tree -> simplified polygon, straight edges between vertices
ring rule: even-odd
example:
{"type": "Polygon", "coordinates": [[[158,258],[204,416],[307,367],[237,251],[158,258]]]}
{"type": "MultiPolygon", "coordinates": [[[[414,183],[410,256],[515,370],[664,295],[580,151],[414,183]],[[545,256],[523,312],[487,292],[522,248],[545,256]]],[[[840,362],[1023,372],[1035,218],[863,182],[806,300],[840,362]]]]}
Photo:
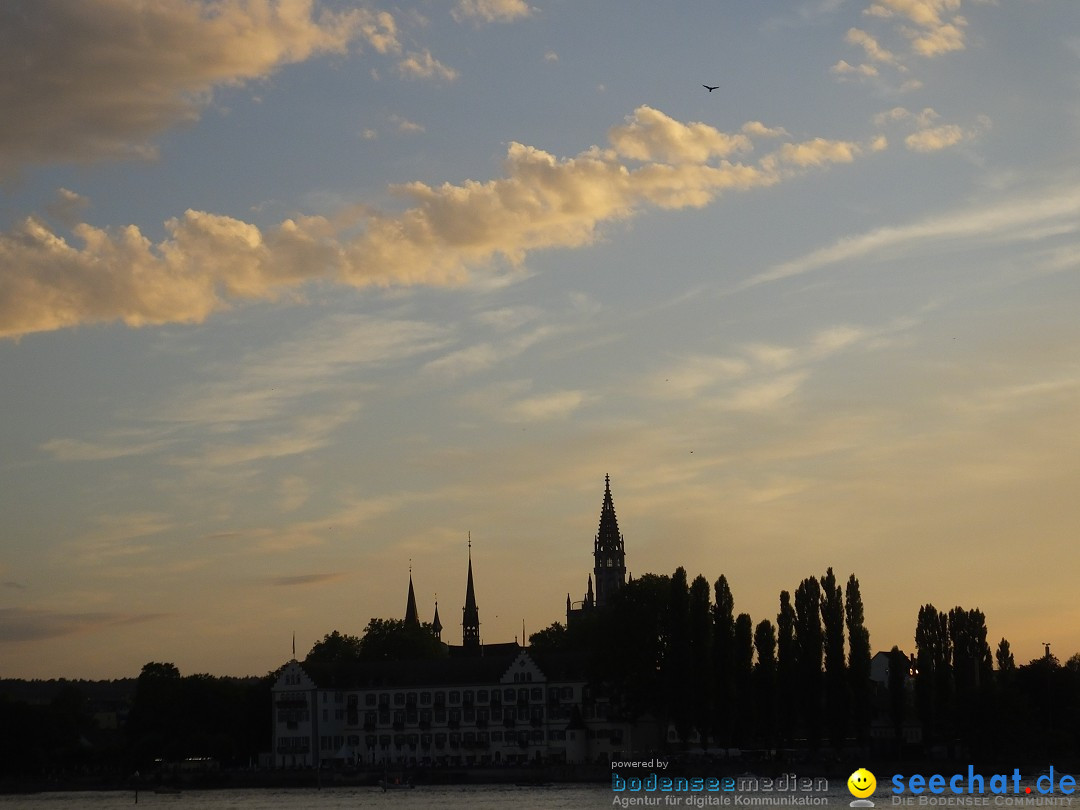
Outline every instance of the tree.
{"type": "Polygon", "coordinates": [[[681,742],[685,745],[689,739],[693,725],[693,707],[691,695],[691,680],[692,660],[689,630],[689,592],[686,570],[680,566],[671,577],[666,615],[666,626],[667,646],[663,667],[667,714],[673,724],[681,742]]]}
{"type": "MultiPolygon", "coordinates": [[[[648,713],[661,718],[665,710],[665,696],[660,675],[667,649],[665,613],[669,597],[670,577],[662,575],[646,574],[629,582],[615,592],[606,610],[593,612],[597,619],[596,631],[592,645],[590,679],[607,690],[615,713],[631,720],[648,713]]],[[[570,632],[577,632],[577,620],[575,626],[570,632]]]]}
{"type": "Polygon", "coordinates": [[[713,674],[714,678],[712,736],[718,745],[729,746],[731,742],[733,724],[732,711],[735,697],[734,686],[734,636],[735,624],[733,596],[725,576],[721,575],[715,584],[714,592],[715,600],[713,611],[713,674]]]}
{"type": "Polygon", "coordinates": [[[760,738],[760,744],[768,748],[775,747],[776,683],[777,666],[776,655],[777,640],[775,628],[769,620],[762,620],[756,627],[754,633],[754,642],[757,658],[754,668],[754,689],[755,711],[760,738]]]}
{"type": "Polygon", "coordinates": [[[1011,651],[1009,642],[1003,637],[1000,641],[995,654],[997,669],[1000,673],[1006,674],[1014,672],[1016,668],[1014,657],[1011,651]]]}
{"type": "Polygon", "coordinates": [[[753,665],[753,624],[749,614],[740,613],[735,620],[734,645],[734,675],[737,711],[736,716],[736,743],[745,747],[752,742],[754,727],[753,665]]]}
{"type": "Polygon", "coordinates": [[[712,675],[713,657],[713,627],[711,605],[711,589],[707,580],[699,574],[690,585],[689,600],[689,634],[691,657],[691,684],[695,726],[698,730],[703,744],[709,732],[712,720],[713,679],[712,675]]]}
{"type": "Polygon", "coordinates": [[[780,608],[777,617],[777,707],[779,722],[778,731],[784,744],[790,746],[794,737],[795,724],[794,720],[798,698],[798,654],[795,636],[795,612],[792,606],[790,593],[786,590],[780,592],[780,608]]]}
{"type": "Polygon", "coordinates": [[[869,633],[865,626],[864,611],[859,582],[855,575],[851,574],[846,586],[845,613],[849,649],[848,668],[849,684],[852,709],[851,715],[856,736],[861,745],[865,745],[869,742],[872,713],[870,672],[871,668],[871,653],[869,633]]]}
{"type": "Polygon", "coordinates": [[[916,698],[924,739],[931,742],[948,736],[950,732],[952,703],[951,676],[951,653],[949,640],[947,615],[938,611],[932,604],[925,604],[919,610],[915,635],[917,658],[916,698]]]}
{"type": "Polygon", "coordinates": [[[421,660],[442,658],[448,655],[447,647],[436,638],[431,624],[425,622],[418,627],[407,625],[403,619],[385,619],[371,618],[359,642],[359,660],[364,661],[399,660],[421,660]]]}
{"type": "Polygon", "coordinates": [[[833,570],[830,566],[820,581],[822,595],[820,609],[824,635],[825,688],[827,718],[830,740],[835,751],[842,749],[846,734],[848,707],[848,677],[844,651],[844,627],[845,613],[841,587],[837,582],[833,570]]]}
{"type": "Polygon", "coordinates": [[[330,633],[326,634],[323,639],[315,643],[305,658],[305,663],[318,663],[329,664],[358,662],[361,657],[361,640],[358,636],[344,635],[335,630],[330,633]]]}
{"type": "Polygon", "coordinates": [[[798,653],[798,667],[801,703],[803,710],[806,737],[811,750],[816,750],[820,740],[820,713],[823,648],[823,632],[821,622],[821,588],[817,578],[811,577],[804,580],[795,592],[795,635],[798,653]]]}

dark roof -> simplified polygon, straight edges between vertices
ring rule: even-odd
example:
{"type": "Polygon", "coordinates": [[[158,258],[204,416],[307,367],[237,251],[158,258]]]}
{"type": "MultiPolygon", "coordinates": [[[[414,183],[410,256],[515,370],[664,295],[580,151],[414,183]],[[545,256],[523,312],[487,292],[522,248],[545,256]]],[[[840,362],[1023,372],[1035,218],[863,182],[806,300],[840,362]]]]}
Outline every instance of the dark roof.
{"type": "Polygon", "coordinates": [[[512,655],[503,654],[468,657],[451,657],[439,659],[356,663],[322,664],[301,663],[301,667],[320,688],[361,689],[396,688],[497,682],[516,658],[516,653],[512,655]]]}
{"type": "MultiPolygon", "coordinates": [[[[514,643],[483,646],[481,655],[454,655],[453,651],[463,648],[452,648],[450,657],[437,659],[356,663],[299,663],[306,673],[320,688],[349,689],[397,689],[414,687],[497,684],[523,649],[514,643]]],[[[585,680],[588,653],[552,653],[534,656],[527,650],[549,681],[585,680]]]]}

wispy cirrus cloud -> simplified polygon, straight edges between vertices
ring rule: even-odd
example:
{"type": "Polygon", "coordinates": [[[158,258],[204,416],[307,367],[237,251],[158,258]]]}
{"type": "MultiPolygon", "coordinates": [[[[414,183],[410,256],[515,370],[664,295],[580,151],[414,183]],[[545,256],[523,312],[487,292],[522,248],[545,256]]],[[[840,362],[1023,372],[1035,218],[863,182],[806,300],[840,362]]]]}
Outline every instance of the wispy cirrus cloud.
{"type": "Polygon", "coordinates": [[[863,234],[846,238],[794,260],[779,264],[753,276],[740,285],[741,289],[813,271],[834,264],[872,255],[904,255],[940,241],[978,237],[980,245],[995,243],[1026,242],[1047,234],[1076,233],[1080,228],[1080,185],[1037,197],[1021,199],[1016,198],[990,205],[970,208],[904,225],[878,228],[863,234]]]}
{"type": "Polygon", "coordinates": [[[165,613],[140,614],[105,612],[63,612],[26,608],[0,608],[0,642],[24,642],[77,635],[118,627],[148,622],[168,617],[165,613]]]}
{"type": "Polygon", "coordinates": [[[333,217],[295,217],[267,230],[232,217],[190,210],[164,224],[169,237],[155,245],[134,225],[107,230],[81,223],[71,230],[82,246],[74,245],[39,219],[31,216],[0,236],[0,267],[12,269],[0,277],[0,338],[99,322],[120,321],[130,326],[198,322],[237,301],[278,297],[307,281],[326,280],[355,287],[466,284],[472,272],[502,262],[517,266],[533,251],[591,244],[603,223],[631,218],[649,207],[674,210],[707,205],[723,192],[770,186],[809,170],[854,160],[865,149],[856,142],[818,138],[784,143],[755,163],[728,161],[727,154],[751,149],[750,133],[775,139],[783,134],[752,121],[741,133],[726,133],[704,124],[679,122],[652,108],[642,107],[609,133],[612,148],[593,148],[565,160],[519,142],[510,144],[502,178],[433,187],[416,181],[392,189],[411,206],[396,214],[350,210],[333,217]]]}
{"type": "Polygon", "coordinates": [[[277,577],[270,581],[272,585],[288,587],[302,586],[325,583],[340,579],[347,575],[343,573],[337,572],[335,573],[323,573],[277,577]]]}

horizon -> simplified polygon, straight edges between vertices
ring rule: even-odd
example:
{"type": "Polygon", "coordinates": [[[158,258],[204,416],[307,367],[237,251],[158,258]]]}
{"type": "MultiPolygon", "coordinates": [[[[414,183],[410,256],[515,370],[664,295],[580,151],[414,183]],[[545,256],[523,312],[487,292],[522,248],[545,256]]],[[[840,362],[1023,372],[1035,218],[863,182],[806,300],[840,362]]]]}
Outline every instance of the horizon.
{"type": "Polygon", "coordinates": [[[993,649],[1006,637],[1019,664],[1041,657],[1046,641],[1061,662],[1080,650],[1080,607],[1076,602],[1080,385],[1080,146],[1080,43],[1072,4],[978,0],[830,0],[619,9],[555,0],[412,0],[396,5],[345,0],[206,0],[138,5],[130,0],[0,6],[0,380],[0,637],[4,678],[130,678],[151,660],[226,677],[271,671],[333,630],[359,636],[369,618],[403,617],[411,569],[421,619],[429,622],[437,597],[447,640],[458,642],[470,535],[482,637],[492,644],[549,627],[584,591],[607,473],[631,572],[728,578],[738,612],[775,622],[779,592],[832,569],[860,580],[872,650],[913,649],[918,607],[982,609],[993,649]]]}

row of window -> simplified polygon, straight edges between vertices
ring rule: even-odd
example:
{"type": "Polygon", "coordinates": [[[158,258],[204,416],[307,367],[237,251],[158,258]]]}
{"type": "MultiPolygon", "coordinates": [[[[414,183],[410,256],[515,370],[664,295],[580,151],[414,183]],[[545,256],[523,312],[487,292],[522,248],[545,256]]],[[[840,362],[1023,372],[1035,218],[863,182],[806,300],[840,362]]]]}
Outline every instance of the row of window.
{"type": "MultiPolygon", "coordinates": [[[[390,706],[392,701],[394,706],[424,706],[489,704],[496,705],[505,702],[543,701],[544,697],[544,687],[508,687],[503,689],[457,690],[446,690],[411,692],[379,693],[369,692],[364,695],[365,706],[390,706]]],[[[549,700],[574,700],[574,690],[573,686],[549,687],[548,695],[549,700]]],[[[350,706],[357,701],[357,696],[349,695],[350,706]]],[[[340,702],[339,696],[334,699],[340,702]]]]}

